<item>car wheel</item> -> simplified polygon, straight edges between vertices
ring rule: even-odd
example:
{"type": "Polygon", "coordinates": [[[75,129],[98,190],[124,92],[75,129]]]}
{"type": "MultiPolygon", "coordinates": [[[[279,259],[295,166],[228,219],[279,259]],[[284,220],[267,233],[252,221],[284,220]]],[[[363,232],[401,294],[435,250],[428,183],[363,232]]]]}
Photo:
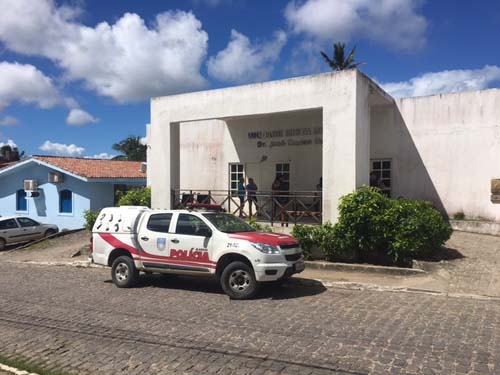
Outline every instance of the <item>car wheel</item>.
{"type": "Polygon", "coordinates": [[[226,266],[222,273],[220,281],[223,290],[231,299],[241,300],[248,299],[254,296],[258,290],[258,286],[253,269],[245,263],[237,261],[226,266]]]}
{"type": "Polygon", "coordinates": [[[45,233],[45,237],[48,237],[55,234],[56,232],[56,231],[52,229],[48,229],[45,233]]]}
{"type": "Polygon", "coordinates": [[[4,239],[0,238],[0,250],[2,250],[6,247],[5,246],[6,243],[4,239]]]}
{"type": "Polygon", "coordinates": [[[128,256],[119,256],[113,263],[111,269],[112,279],[115,285],[120,288],[128,288],[133,287],[137,283],[139,276],[139,272],[135,266],[134,262],[132,258],[128,256]]]}

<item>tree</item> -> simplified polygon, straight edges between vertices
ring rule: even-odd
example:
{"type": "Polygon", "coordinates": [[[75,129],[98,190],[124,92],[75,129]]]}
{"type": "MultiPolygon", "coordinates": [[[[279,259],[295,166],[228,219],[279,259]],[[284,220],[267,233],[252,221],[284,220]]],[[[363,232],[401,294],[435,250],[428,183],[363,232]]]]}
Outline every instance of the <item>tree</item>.
{"type": "Polygon", "coordinates": [[[143,144],[140,136],[130,136],[118,143],[116,143],[112,146],[113,150],[121,152],[123,154],[112,159],[118,160],[137,161],[146,161],[146,157],[147,145],[143,144]]]}
{"type": "Polygon", "coordinates": [[[332,60],[325,52],[321,51],[321,54],[325,60],[332,70],[337,71],[352,69],[357,67],[363,63],[361,62],[355,62],[355,53],[356,47],[354,46],[349,54],[346,59],[345,54],[345,43],[338,42],[333,45],[333,53],[332,60]]]}
{"type": "Polygon", "coordinates": [[[19,151],[17,147],[12,147],[12,146],[7,144],[7,145],[2,146],[0,149],[0,160],[2,160],[7,162],[11,162],[18,161],[23,158],[25,154],[24,151],[20,152],[19,151]]]}

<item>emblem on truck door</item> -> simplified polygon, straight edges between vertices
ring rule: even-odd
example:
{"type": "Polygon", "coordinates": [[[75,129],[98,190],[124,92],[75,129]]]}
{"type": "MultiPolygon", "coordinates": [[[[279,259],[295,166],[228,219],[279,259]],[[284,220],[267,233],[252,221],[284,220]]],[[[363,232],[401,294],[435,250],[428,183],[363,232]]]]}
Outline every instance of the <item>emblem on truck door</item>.
{"type": "Polygon", "coordinates": [[[157,249],[160,251],[164,251],[166,247],[166,238],[158,238],[157,241],[157,249]]]}

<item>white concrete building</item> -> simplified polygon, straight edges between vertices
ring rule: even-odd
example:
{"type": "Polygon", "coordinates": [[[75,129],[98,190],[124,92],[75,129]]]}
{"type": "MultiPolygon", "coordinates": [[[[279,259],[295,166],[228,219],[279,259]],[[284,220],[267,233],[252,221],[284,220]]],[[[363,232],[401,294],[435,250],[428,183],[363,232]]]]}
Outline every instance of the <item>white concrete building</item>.
{"type": "Polygon", "coordinates": [[[356,70],[351,70],[236,87],[155,98],[151,100],[151,122],[147,130],[148,146],[148,182],[152,188],[152,203],[154,208],[170,208],[181,200],[178,190],[214,195],[213,199],[226,205],[231,201],[234,207],[237,200],[237,178],[254,178],[263,195],[269,195],[275,175],[284,173],[289,179],[290,197],[295,192],[304,192],[296,210],[322,211],[322,221],[336,221],[339,198],[370,181],[370,172],[374,171],[381,180],[385,191],[394,198],[405,197],[429,200],[440,210],[449,214],[464,212],[466,216],[500,221],[500,205],[491,202],[490,179],[500,178],[500,89],[395,100],[364,74],[356,70]],[[322,198],[320,206],[315,189],[322,176],[322,198]],[[228,190],[233,190],[232,199],[228,198],[228,190]]]}

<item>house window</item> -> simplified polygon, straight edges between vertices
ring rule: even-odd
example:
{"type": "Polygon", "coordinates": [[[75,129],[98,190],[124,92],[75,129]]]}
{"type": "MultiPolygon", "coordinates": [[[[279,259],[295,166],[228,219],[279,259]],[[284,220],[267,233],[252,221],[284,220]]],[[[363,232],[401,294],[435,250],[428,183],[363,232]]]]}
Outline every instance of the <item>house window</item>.
{"type": "Polygon", "coordinates": [[[279,177],[284,176],[287,183],[289,183],[290,179],[290,164],[288,163],[277,163],[275,167],[276,177],[279,177]]]}
{"type": "Polygon", "coordinates": [[[389,197],[391,197],[392,181],[392,159],[377,159],[371,161],[371,173],[376,176],[377,182],[370,181],[370,184],[374,186],[379,187],[383,193],[389,197]]]}
{"type": "Polygon", "coordinates": [[[72,199],[72,192],[69,190],[63,190],[60,192],[59,207],[59,212],[62,213],[71,213],[73,212],[72,205],[73,204],[72,199]]]}
{"type": "Polygon", "coordinates": [[[238,193],[238,185],[240,178],[245,178],[244,171],[244,165],[240,163],[232,163],[230,164],[229,165],[229,183],[230,189],[233,195],[237,195],[238,193]]]}
{"type": "Polygon", "coordinates": [[[26,194],[25,190],[21,189],[16,192],[16,211],[27,211],[27,203],[26,194]]]}

